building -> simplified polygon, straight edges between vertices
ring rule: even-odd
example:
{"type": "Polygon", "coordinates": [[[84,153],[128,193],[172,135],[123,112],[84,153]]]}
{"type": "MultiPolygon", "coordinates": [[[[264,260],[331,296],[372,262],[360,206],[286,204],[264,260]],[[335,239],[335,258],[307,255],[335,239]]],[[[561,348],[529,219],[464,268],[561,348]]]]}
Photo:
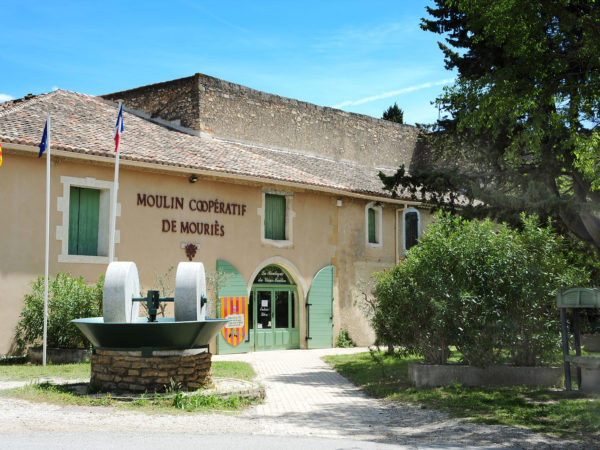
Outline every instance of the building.
{"type": "Polygon", "coordinates": [[[249,328],[244,336],[219,336],[210,351],[222,353],[289,348],[331,347],[342,328],[359,344],[372,344],[374,336],[360,307],[361,291],[373,272],[394,266],[431,218],[426,210],[407,199],[393,199],[382,189],[377,173],[417,164],[417,128],[272,95],[196,73],[190,77],[99,97],[61,90],[0,104],[0,140],[5,159],[0,170],[0,215],[4,226],[0,238],[0,302],[3,311],[0,330],[0,355],[9,352],[28,283],[44,273],[45,163],[36,157],[47,112],[52,115],[50,273],[68,272],[94,283],[108,264],[108,233],[114,170],[113,128],[120,99],[125,103],[125,129],[121,142],[115,259],[137,263],[143,290],[151,288],[156,277],[183,260],[203,261],[209,277],[209,299],[248,296],[249,328]]]}

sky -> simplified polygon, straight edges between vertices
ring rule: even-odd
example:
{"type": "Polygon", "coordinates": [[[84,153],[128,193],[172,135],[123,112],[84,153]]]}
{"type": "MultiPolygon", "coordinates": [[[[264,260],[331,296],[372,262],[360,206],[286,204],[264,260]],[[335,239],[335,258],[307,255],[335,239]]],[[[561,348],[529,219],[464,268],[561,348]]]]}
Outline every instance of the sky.
{"type": "Polygon", "coordinates": [[[0,0],[1,23],[0,54],[0,102],[22,97],[29,93],[40,94],[60,88],[92,95],[100,95],[201,73],[278,95],[376,117],[396,102],[403,109],[405,123],[433,123],[437,118],[437,109],[432,103],[446,85],[451,84],[455,74],[444,69],[443,56],[437,44],[444,37],[420,30],[419,24],[431,0],[360,1],[349,0],[209,1],[200,0],[120,1],[0,0]]]}

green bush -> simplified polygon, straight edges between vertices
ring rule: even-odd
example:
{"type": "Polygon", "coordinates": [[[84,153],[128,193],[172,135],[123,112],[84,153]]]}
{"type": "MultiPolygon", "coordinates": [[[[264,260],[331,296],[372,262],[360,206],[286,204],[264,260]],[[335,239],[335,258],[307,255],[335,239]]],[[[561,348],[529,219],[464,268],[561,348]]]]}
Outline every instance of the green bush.
{"type": "MultiPolygon", "coordinates": [[[[94,286],[87,286],[82,277],[74,278],[67,274],[59,273],[55,279],[49,279],[48,288],[48,308],[47,343],[48,347],[69,348],[84,348],[90,346],[87,340],[82,334],[70,321],[77,318],[102,316],[102,299],[104,280],[102,275],[94,286]]],[[[15,340],[18,352],[23,352],[27,346],[41,344],[43,337],[44,289],[44,278],[40,277],[32,283],[32,293],[25,296],[24,301],[24,306],[17,325],[15,340]]]]}
{"type": "Polygon", "coordinates": [[[523,216],[523,229],[519,231],[488,221],[470,221],[438,214],[417,246],[411,249],[405,260],[391,270],[379,274],[377,281],[377,306],[372,321],[379,340],[403,347],[405,352],[422,355],[427,363],[445,363],[449,355],[448,346],[455,346],[467,364],[485,366],[507,362],[516,365],[535,366],[553,361],[560,350],[559,312],[555,305],[555,296],[560,287],[586,286],[589,282],[588,271],[569,263],[563,239],[548,226],[540,226],[537,219],[523,216]]]}
{"type": "Polygon", "coordinates": [[[341,329],[336,342],[336,347],[341,348],[351,348],[356,347],[356,345],[349,335],[348,331],[344,329],[341,329]]]}

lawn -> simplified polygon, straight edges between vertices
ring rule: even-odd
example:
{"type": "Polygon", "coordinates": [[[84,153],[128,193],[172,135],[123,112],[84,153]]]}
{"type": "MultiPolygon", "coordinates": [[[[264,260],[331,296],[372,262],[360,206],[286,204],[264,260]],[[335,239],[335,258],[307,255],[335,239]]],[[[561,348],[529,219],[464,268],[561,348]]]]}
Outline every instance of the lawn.
{"type": "MultiPolygon", "coordinates": [[[[26,386],[7,390],[0,390],[0,395],[16,397],[28,400],[65,405],[100,406],[113,406],[126,409],[134,409],[146,412],[186,412],[239,411],[250,405],[260,402],[262,398],[235,394],[226,396],[208,393],[203,389],[193,392],[185,393],[173,389],[164,394],[149,393],[138,395],[124,395],[120,392],[98,394],[88,393],[87,383],[75,385],[63,385],[50,382],[39,382],[39,380],[49,378],[66,380],[73,379],[90,378],[90,363],[88,363],[40,366],[28,364],[0,366],[0,381],[31,381],[26,386]]],[[[218,378],[235,378],[250,381],[257,375],[249,364],[241,362],[212,362],[212,376],[218,378]]]]}
{"type": "Polygon", "coordinates": [[[458,385],[436,388],[415,388],[408,381],[408,362],[420,361],[416,358],[402,358],[378,354],[379,363],[367,352],[349,355],[328,356],[324,359],[339,372],[373,396],[403,403],[417,404],[429,408],[445,411],[455,417],[461,417],[477,423],[523,426],[539,432],[553,434],[565,438],[573,438],[585,440],[595,446],[600,445],[600,398],[596,396],[586,396],[577,392],[568,393],[561,390],[538,389],[522,387],[506,388],[468,388],[458,385]]]}

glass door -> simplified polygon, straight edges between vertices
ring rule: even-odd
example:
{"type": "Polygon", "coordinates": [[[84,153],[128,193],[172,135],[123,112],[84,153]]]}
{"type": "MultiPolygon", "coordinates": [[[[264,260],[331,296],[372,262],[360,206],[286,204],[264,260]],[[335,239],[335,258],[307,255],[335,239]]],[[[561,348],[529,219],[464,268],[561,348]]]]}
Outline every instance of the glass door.
{"type": "Polygon", "coordinates": [[[273,287],[255,286],[252,292],[254,310],[253,316],[256,317],[254,332],[255,340],[255,350],[267,350],[278,349],[299,348],[299,329],[297,323],[297,304],[295,288],[279,286],[273,287]]]}

